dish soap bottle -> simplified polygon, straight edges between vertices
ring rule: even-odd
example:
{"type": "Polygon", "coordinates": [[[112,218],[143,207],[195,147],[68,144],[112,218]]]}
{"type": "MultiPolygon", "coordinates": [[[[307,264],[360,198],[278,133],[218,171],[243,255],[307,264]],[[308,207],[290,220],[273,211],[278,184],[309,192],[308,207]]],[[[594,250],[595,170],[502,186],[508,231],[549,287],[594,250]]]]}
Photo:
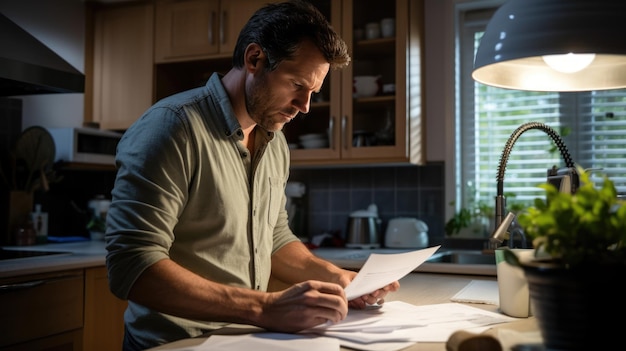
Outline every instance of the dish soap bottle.
{"type": "Polygon", "coordinates": [[[43,244],[47,243],[48,227],[48,213],[42,212],[42,208],[41,204],[35,204],[35,211],[31,215],[33,225],[36,235],[36,244],[43,244]]]}

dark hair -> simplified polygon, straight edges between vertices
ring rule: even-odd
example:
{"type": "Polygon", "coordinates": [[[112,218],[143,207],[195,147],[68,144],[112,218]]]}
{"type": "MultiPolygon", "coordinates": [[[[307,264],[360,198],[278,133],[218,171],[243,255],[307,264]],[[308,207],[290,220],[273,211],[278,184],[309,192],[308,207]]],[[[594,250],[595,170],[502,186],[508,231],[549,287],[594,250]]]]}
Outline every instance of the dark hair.
{"type": "Polygon", "coordinates": [[[233,67],[240,68],[244,66],[244,54],[248,44],[255,43],[260,45],[268,58],[268,67],[270,71],[276,69],[279,63],[293,56],[301,42],[306,39],[311,40],[324,56],[332,69],[342,68],[348,65],[350,58],[346,44],[341,37],[337,34],[324,16],[311,4],[302,0],[293,0],[281,3],[268,4],[254,13],[240,32],[233,54],[233,67]]]}

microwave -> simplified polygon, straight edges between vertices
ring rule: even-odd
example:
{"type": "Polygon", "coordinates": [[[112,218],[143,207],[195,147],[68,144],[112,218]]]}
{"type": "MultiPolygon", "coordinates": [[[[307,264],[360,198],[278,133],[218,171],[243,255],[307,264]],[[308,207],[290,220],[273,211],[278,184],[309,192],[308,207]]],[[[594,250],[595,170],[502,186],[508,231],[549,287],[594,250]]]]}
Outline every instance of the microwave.
{"type": "Polygon", "coordinates": [[[48,129],[55,142],[56,153],[55,154],[55,161],[114,165],[117,145],[123,133],[92,128],[75,128],[52,128],[48,129]]]}

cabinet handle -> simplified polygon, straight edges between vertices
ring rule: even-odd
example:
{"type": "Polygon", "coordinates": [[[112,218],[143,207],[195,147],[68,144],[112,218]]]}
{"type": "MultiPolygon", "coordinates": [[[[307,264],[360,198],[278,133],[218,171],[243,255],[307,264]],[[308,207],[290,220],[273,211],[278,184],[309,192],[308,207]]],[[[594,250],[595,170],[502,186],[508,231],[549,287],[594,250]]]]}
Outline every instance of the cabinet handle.
{"type": "Polygon", "coordinates": [[[220,33],[219,31],[220,39],[220,44],[224,44],[225,42],[225,29],[224,29],[226,18],[226,11],[223,11],[222,14],[220,22],[220,33]]]}
{"type": "Polygon", "coordinates": [[[0,293],[6,293],[18,291],[27,289],[35,287],[43,284],[46,282],[43,280],[37,280],[35,281],[31,281],[29,282],[12,284],[0,285],[0,293]]]}
{"type": "Polygon", "coordinates": [[[208,35],[209,43],[212,45],[214,45],[213,26],[214,28],[215,16],[216,16],[214,11],[211,12],[211,14],[208,29],[208,35]]]}
{"type": "Polygon", "coordinates": [[[333,139],[334,133],[334,127],[335,117],[333,116],[331,116],[329,120],[328,137],[329,143],[329,147],[330,149],[334,149],[334,137],[333,139]]]}
{"type": "Polygon", "coordinates": [[[342,118],[341,123],[341,130],[343,143],[343,147],[344,149],[348,149],[348,137],[346,128],[347,120],[347,116],[344,115],[342,118]]]}

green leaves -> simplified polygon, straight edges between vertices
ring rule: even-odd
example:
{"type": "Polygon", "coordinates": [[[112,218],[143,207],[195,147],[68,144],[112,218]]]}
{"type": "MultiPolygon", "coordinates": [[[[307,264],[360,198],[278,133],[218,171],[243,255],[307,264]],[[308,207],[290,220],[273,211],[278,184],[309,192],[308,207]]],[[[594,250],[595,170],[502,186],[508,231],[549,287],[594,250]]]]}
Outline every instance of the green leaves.
{"type": "Polygon", "coordinates": [[[552,257],[558,258],[571,265],[575,265],[591,262],[606,262],[615,261],[626,262],[626,251],[624,247],[626,240],[626,203],[617,199],[617,192],[613,182],[605,175],[601,188],[596,188],[582,168],[578,167],[580,186],[575,194],[561,193],[556,187],[547,183],[539,186],[546,191],[546,199],[535,199],[534,206],[529,208],[518,216],[518,220],[528,237],[532,238],[535,247],[544,251],[552,257]]]}

